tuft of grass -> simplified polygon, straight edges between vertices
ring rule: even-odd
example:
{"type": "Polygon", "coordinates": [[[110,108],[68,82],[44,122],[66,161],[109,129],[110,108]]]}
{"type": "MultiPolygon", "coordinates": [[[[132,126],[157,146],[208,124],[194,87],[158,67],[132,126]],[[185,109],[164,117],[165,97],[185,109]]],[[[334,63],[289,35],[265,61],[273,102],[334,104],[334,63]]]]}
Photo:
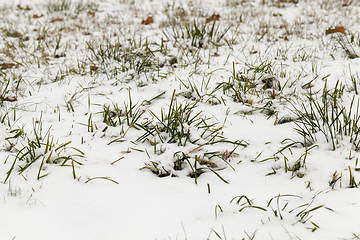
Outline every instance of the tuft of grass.
{"type": "Polygon", "coordinates": [[[158,121],[154,124],[147,124],[138,125],[146,132],[136,140],[140,142],[154,138],[159,142],[164,143],[176,143],[180,146],[185,146],[188,142],[194,144],[200,139],[192,139],[190,132],[192,127],[199,129],[203,128],[204,129],[200,137],[209,137],[209,140],[214,139],[218,136],[221,129],[211,131],[211,125],[207,124],[205,119],[200,116],[202,112],[193,113],[199,102],[191,102],[179,103],[176,99],[174,90],[171,100],[169,108],[167,112],[162,108],[159,117],[153,111],[149,110],[150,114],[158,121]],[[206,135],[208,131],[211,134],[206,135]]]}
{"type": "Polygon", "coordinates": [[[160,57],[165,57],[168,51],[166,45],[163,40],[158,44],[150,44],[147,38],[144,40],[140,35],[138,40],[136,35],[135,37],[128,39],[117,38],[113,41],[110,37],[106,38],[99,44],[93,41],[86,43],[90,53],[89,60],[93,66],[100,67],[101,71],[107,75],[108,79],[119,78],[119,76],[123,76],[128,80],[137,79],[144,74],[147,79],[155,81],[156,78],[164,78],[167,74],[159,71],[165,66],[166,61],[160,60],[160,57]]]}
{"type": "Polygon", "coordinates": [[[93,11],[97,11],[99,6],[98,4],[93,1],[89,1],[85,0],[86,1],[80,0],[81,1],[63,0],[58,1],[56,0],[49,0],[47,5],[47,9],[48,13],[52,14],[53,13],[64,13],[73,12],[76,14],[78,14],[82,12],[93,11]]]}
{"type": "Polygon", "coordinates": [[[51,0],[48,2],[47,9],[49,13],[56,12],[60,12],[69,11],[71,7],[71,0],[67,0],[53,1],[51,0]]]}
{"type": "Polygon", "coordinates": [[[264,211],[268,211],[264,208],[256,205],[254,205],[253,200],[249,199],[246,195],[240,195],[242,196],[237,196],[230,200],[230,204],[231,203],[237,199],[236,204],[242,206],[239,210],[239,212],[241,212],[245,209],[250,208],[258,209],[264,211]],[[241,203],[242,198],[243,200],[244,198],[245,202],[241,203]]]}
{"type": "Polygon", "coordinates": [[[337,37],[337,40],[342,49],[344,50],[346,54],[349,59],[354,59],[359,57],[359,56],[354,49],[351,42],[354,42],[352,41],[350,42],[347,37],[347,36],[341,33],[336,33],[337,37]]]}
{"type": "Polygon", "coordinates": [[[294,108],[293,112],[297,117],[294,121],[297,127],[294,129],[303,137],[305,145],[312,145],[317,141],[317,137],[320,132],[325,137],[326,141],[331,143],[332,149],[335,150],[340,141],[344,139],[345,135],[349,137],[349,141],[353,144],[356,150],[358,150],[360,145],[359,136],[360,131],[358,127],[360,118],[359,114],[359,101],[355,106],[355,94],[352,100],[350,106],[346,107],[341,105],[341,97],[343,94],[344,86],[338,83],[332,91],[327,90],[326,83],[323,92],[321,101],[317,101],[313,98],[311,93],[307,95],[306,101],[300,104],[300,108],[294,108]]]}
{"type": "MultiPolygon", "coordinates": [[[[132,100],[130,88],[128,90],[129,99],[128,102],[124,102],[122,107],[115,103],[112,103],[113,106],[110,110],[110,106],[104,105],[101,113],[103,117],[103,121],[107,126],[101,131],[105,132],[109,127],[114,127],[121,126],[120,134],[122,135],[121,138],[123,138],[129,130],[131,128],[140,129],[141,124],[139,123],[142,116],[145,112],[142,108],[142,106],[149,105],[153,101],[162,96],[165,92],[161,93],[149,100],[145,100],[142,104],[136,103],[134,104],[132,100]],[[126,130],[123,128],[126,127],[126,130]]],[[[113,140],[109,144],[114,142],[118,142],[113,140]]],[[[122,139],[117,139],[120,140],[122,139]]]]}
{"type": "Polygon", "coordinates": [[[51,126],[43,136],[41,119],[38,123],[34,122],[32,135],[27,134],[21,129],[14,129],[9,132],[15,134],[5,139],[17,153],[14,157],[14,160],[10,168],[6,174],[5,183],[10,177],[12,173],[16,171],[21,174],[28,170],[32,166],[37,165],[38,169],[37,178],[38,180],[48,175],[49,173],[43,173],[49,165],[57,164],[61,166],[71,166],[73,178],[76,180],[75,165],[83,165],[76,158],[84,158],[85,154],[79,149],[70,146],[71,141],[63,143],[58,143],[50,133],[51,126]],[[72,152],[71,154],[66,152],[72,152]]]}
{"type": "MultiPolygon", "coordinates": [[[[326,209],[332,211],[332,209],[325,207],[325,205],[320,205],[313,207],[312,206],[314,199],[317,195],[314,196],[310,202],[306,202],[287,211],[291,205],[292,201],[289,199],[302,199],[302,197],[297,195],[291,194],[280,194],[273,197],[268,201],[266,206],[255,205],[254,200],[245,195],[236,196],[230,200],[230,204],[234,202],[241,207],[238,212],[242,212],[246,209],[255,209],[260,210],[264,212],[272,212],[276,218],[280,218],[283,221],[288,214],[295,214],[297,221],[293,224],[299,223],[306,224],[312,217],[314,212],[320,209],[326,209]],[[271,211],[268,211],[269,207],[271,211]]],[[[317,224],[311,221],[307,228],[311,230],[312,232],[316,231],[319,227],[317,224]]],[[[215,205],[215,215],[217,218],[217,211],[219,208],[222,213],[223,209],[219,205],[215,205]]],[[[270,220],[270,217],[267,218],[270,220]]]]}
{"type": "Polygon", "coordinates": [[[349,187],[352,188],[357,188],[359,186],[360,182],[358,183],[356,183],[356,181],[352,171],[350,167],[351,166],[348,166],[349,174],[349,187]]]}
{"type": "Polygon", "coordinates": [[[232,25],[228,25],[222,28],[218,21],[214,21],[204,22],[195,20],[191,22],[179,22],[183,24],[171,24],[171,30],[163,31],[163,33],[167,40],[171,42],[175,47],[179,47],[184,50],[195,48],[208,48],[212,46],[218,48],[222,40],[226,41],[225,36],[230,29],[232,25]]]}
{"type": "Polygon", "coordinates": [[[274,75],[274,63],[270,61],[262,61],[258,64],[254,65],[250,65],[240,71],[236,71],[234,61],[233,64],[233,69],[228,81],[218,84],[217,89],[222,89],[224,95],[228,96],[235,102],[241,103],[251,108],[248,112],[236,112],[244,115],[258,111],[269,117],[276,116],[278,112],[275,107],[274,101],[281,98],[281,92],[282,88],[278,80],[274,75]],[[262,103],[260,105],[254,103],[262,103]]]}

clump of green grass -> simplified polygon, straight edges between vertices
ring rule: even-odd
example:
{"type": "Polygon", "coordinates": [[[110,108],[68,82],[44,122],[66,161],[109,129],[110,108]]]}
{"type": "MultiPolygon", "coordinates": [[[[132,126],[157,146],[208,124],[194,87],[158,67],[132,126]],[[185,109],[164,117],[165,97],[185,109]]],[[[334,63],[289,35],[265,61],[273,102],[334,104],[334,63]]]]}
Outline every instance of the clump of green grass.
{"type": "MultiPolygon", "coordinates": [[[[282,220],[286,218],[289,214],[293,217],[295,214],[296,221],[294,224],[298,223],[307,224],[312,217],[314,212],[320,209],[326,209],[330,211],[334,211],[323,204],[312,207],[314,200],[317,195],[314,196],[310,202],[306,202],[289,210],[290,206],[293,205],[290,199],[295,199],[301,199],[302,197],[297,195],[291,194],[280,194],[269,199],[266,206],[262,206],[254,203],[254,199],[249,198],[247,195],[242,195],[236,196],[230,200],[230,203],[234,203],[240,206],[239,212],[241,213],[246,211],[250,211],[251,209],[258,210],[265,212],[272,212],[275,217],[282,220]]],[[[314,221],[310,221],[310,224],[306,227],[314,233],[319,227],[314,221]]],[[[222,212],[224,212],[223,208],[219,205],[215,205],[215,216],[217,219],[218,213],[218,208],[222,212]]],[[[270,220],[270,216],[267,218],[270,220]]]]}
{"type": "Polygon", "coordinates": [[[145,121],[145,123],[139,123],[143,120],[142,115],[146,112],[142,107],[149,105],[154,101],[162,97],[166,92],[162,92],[149,100],[144,100],[141,104],[138,102],[134,103],[132,100],[130,88],[128,90],[129,98],[127,102],[124,102],[122,106],[116,103],[112,103],[112,107],[105,105],[103,106],[103,110],[101,113],[103,117],[103,122],[107,126],[101,131],[105,132],[110,127],[119,127],[121,128],[120,132],[119,132],[121,136],[109,142],[109,144],[117,142],[122,142],[126,134],[130,128],[134,128],[140,130],[143,125],[147,125],[150,121],[145,121]]]}
{"type": "Polygon", "coordinates": [[[338,82],[333,91],[327,90],[326,84],[324,87],[321,99],[321,101],[316,101],[311,93],[306,97],[306,101],[300,104],[300,108],[295,108],[293,111],[297,118],[294,121],[297,127],[295,129],[303,138],[305,145],[311,145],[316,142],[319,133],[324,136],[326,141],[331,143],[332,149],[335,150],[339,142],[343,140],[345,136],[349,136],[349,141],[352,143],[356,150],[360,150],[360,141],[359,137],[360,131],[358,126],[360,118],[359,114],[359,101],[355,102],[355,94],[348,108],[341,105],[341,97],[344,91],[344,86],[338,82]]]}
{"type": "Polygon", "coordinates": [[[57,164],[61,166],[67,166],[71,167],[74,179],[76,178],[75,167],[77,165],[83,165],[76,158],[83,158],[84,154],[81,150],[70,146],[71,141],[63,143],[58,143],[50,133],[50,128],[43,136],[42,127],[41,119],[38,123],[34,122],[33,131],[31,135],[25,133],[24,130],[20,128],[11,130],[9,133],[13,135],[5,139],[9,144],[11,149],[15,150],[18,153],[14,156],[14,160],[9,170],[7,171],[5,181],[5,183],[16,170],[20,175],[35,165],[38,167],[38,171],[37,178],[38,180],[48,175],[49,173],[43,173],[46,169],[47,165],[57,164]]]}
{"type": "MultiPolygon", "coordinates": [[[[228,96],[235,102],[241,103],[251,108],[246,114],[258,111],[268,116],[268,118],[276,115],[277,111],[273,100],[280,99],[281,92],[285,85],[281,87],[280,83],[274,73],[274,62],[263,61],[258,64],[249,66],[239,71],[236,71],[234,62],[232,73],[228,81],[218,84],[217,89],[222,89],[223,94],[228,96]]],[[[237,113],[243,114],[243,112],[239,112],[237,113]]]]}
{"type": "MultiPolygon", "coordinates": [[[[284,168],[285,173],[290,172],[292,173],[292,177],[290,178],[294,178],[295,176],[299,178],[303,178],[305,174],[302,170],[306,169],[306,163],[308,155],[310,154],[312,149],[318,147],[317,145],[307,146],[302,142],[295,141],[291,139],[287,138],[280,143],[286,144],[286,145],[276,152],[272,157],[259,161],[260,162],[268,161],[269,160],[273,160],[278,161],[281,157],[283,160],[284,164],[284,168]],[[293,151],[292,148],[300,147],[298,146],[306,148],[305,149],[301,154],[299,157],[294,157],[293,151]],[[288,150],[291,155],[293,159],[291,162],[289,158],[285,153],[285,150],[288,150]]],[[[267,174],[267,176],[272,175],[277,173],[277,172],[273,167],[272,169],[273,171],[267,174]]]]}
{"type": "Polygon", "coordinates": [[[70,10],[71,6],[71,0],[63,0],[59,1],[49,1],[47,8],[48,12],[62,12],[70,10]]]}
{"type": "MultiPolygon", "coordinates": [[[[150,170],[159,177],[165,177],[169,176],[176,177],[182,172],[186,171],[188,177],[193,178],[196,184],[197,184],[199,176],[207,172],[211,172],[215,174],[219,179],[225,183],[230,183],[222,177],[218,172],[226,168],[218,165],[223,162],[235,171],[230,162],[233,158],[239,155],[234,151],[239,147],[245,147],[249,144],[243,140],[234,142],[223,140],[217,142],[206,143],[196,147],[188,152],[178,151],[173,154],[173,159],[171,165],[161,163],[161,161],[150,161],[150,163],[145,163],[145,166],[141,169],[148,169],[150,170]],[[234,146],[232,150],[217,151],[209,150],[218,144],[225,144],[231,144],[234,146]],[[201,150],[197,155],[196,153],[201,150]]],[[[159,155],[163,154],[165,150],[162,152],[155,152],[159,155]]],[[[151,158],[148,152],[149,157],[151,158]]]]}
{"type": "Polygon", "coordinates": [[[221,94],[220,97],[217,93],[220,88],[219,86],[215,87],[212,91],[208,90],[210,89],[209,84],[212,79],[211,74],[206,74],[208,75],[204,76],[200,85],[200,86],[194,83],[193,79],[188,79],[187,82],[184,81],[180,79],[179,80],[186,90],[183,91],[177,94],[177,96],[181,96],[185,98],[193,101],[197,101],[205,103],[212,105],[217,105],[225,102],[221,94]]]}
{"type": "Polygon", "coordinates": [[[225,36],[232,26],[228,25],[226,27],[222,27],[218,21],[212,21],[206,22],[194,20],[194,21],[189,23],[184,22],[181,25],[177,24],[173,24],[170,30],[164,31],[163,32],[167,40],[171,42],[174,46],[179,47],[182,49],[201,48],[208,48],[212,46],[219,47],[222,41],[226,42],[225,36]]]}
{"type": "Polygon", "coordinates": [[[87,1],[79,0],[81,1],[63,0],[58,1],[50,0],[49,1],[47,5],[47,9],[48,13],[64,13],[72,11],[77,14],[81,12],[92,11],[97,11],[99,6],[98,4],[92,1],[87,1]]]}
{"type": "MultiPolygon", "coordinates": [[[[176,99],[176,95],[174,90],[168,111],[161,110],[160,116],[156,115],[153,111],[149,111],[155,122],[147,121],[141,124],[137,124],[145,133],[136,140],[138,142],[148,142],[154,149],[154,157],[161,155],[165,152],[167,146],[175,144],[180,147],[191,146],[195,146],[193,150],[189,152],[179,151],[173,153],[173,159],[172,166],[162,165],[160,161],[151,161],[151,163],[145,165],[144,169],[149,169],[158,176],[177,176],[176,171],[181,171],[186,168],[189,172],[188,176],[195,179],[195,183],[197,183],[197,178],[206,171],[210,171],[217,175],[221,180],[227,183],[216,171],[221,169],[216,162],[220,159],[228,165],[234,170],[228,161],[238,154],[234,151],[240,146],[245,147],[249,144],[243,140],[235,141],[229,141],[223,136],[222,129],[223,126],[208,122],[212,119],[202,116],[202,112],[196,112],[198,101],[179,103],[176,99]],[[234,145],[234,149],[221,151],[213,151],[203,149],[211,146],[215,146],[218,144],[229,144],[234,145]],[[202,149],[203,154],[200,153],[196,154],[194,153],[202,149]]],[[[148,152],[149,158],[152,158],[148,152]]]]}
{"type": "Polygon", "coordinates": [[[208,123],[208,119],[201,116],[202,112],[196,112],[194,111],[198,104],[198,101],[181,103],[176,100],[175,92],[174,90],[170,103],[168,111],[163,110],[162,108],[159,116],[149,109],[149,112],[156,121],[156,124],[150,124],[138,125],[146,132],[136,140],[141,143],[145,140],[149,141],[154,139],[158,142],[165,143],[175,143],[179,146],[184,146],[188,143],[195,144],[201,139],[211,142],[223,137],[221,131],[222,127],[215,127],[216,124],[208,123]],[[199,138],[193,138],[191,134],[192,127],[193,128],[201,131],[199,138]]]}
{"type": "Polygon", "coordinates": [[[199,101],[179,102],[176,98],[175,90],[172,95],[168,111],[161,109],[160,115],[155,114],[152,110],[145,111],[141,106],[149,106],[154,101],[162,97],[166,92],[162,92],[149,100],[144,100],[141,104],[132,102],[129,89],[129,101],[124,103],[123,108],[119,108],[115,103],[111,109],[110,106],[104,106],[103,117],[104,121],[107,125],[103,131],[110,127],[121,127],[120,137],[113,140],[108,144],[125,141],[124,137],[131,127],[144,132],[132,143],[147,143],[152,146],[154,154],[151,154],[146,150],[133,149],[146,153],[150,159],[155,159],[146,164],[142,169],[148,169],[159,177],[173,176],[177,176],[179,171],[187,169],[189,177],[194,178],[196,183],[199,176],[204,173],[209,171],[215,173],[222,181],[227,182],[216,171],[221,170],[216,163],[215,159],[225,162],[231,167],[229,160],[236,156],[235,150],[240,146],[245,147],[249,144],[244,141],[238,141],[232,142],[225,139],[222,133],[222,127],[215,123],[210,123],[208,118],[202,116],[202,112],[195,112],[199,101]],[[165,152],[168,146],[175,144],[179,147],[192,146],[196,146],[193,151],[187,153],[180,151],[172,154],[173,161],[172,166],[162,164],[157,158],[165,152]],[[206,147],[213,146],[217,144],[231,144],[235,146],[233,149],[221,151],[207,151],[202,154],[197,154],[191,153],[206,147]],[[148,116],[142,117],[146,113],[150,115],[152,119],[148,116]]]}
{"type": "Polygon", "coordinates": [[[110,38],[106,38],[99,44],[94,41],[90,42],[87,42],[87,46],[90,53],[89,59],[92,65],[99,67],[102,72],[106,74],[109,79],[118,78],[121,76],[128,80],[137,79],[141,76],[145,76],[149,80],[156,80],[156,78],[164,78],[167,74],[164,72],[160,72],[167,62],[161,59],[166,57],[168,51],[166,45],[163,40],[158,44],[150,44],[149,39],[144,39],[140,36],[138,40],[136,36],[135,37],[124,40],[120,37],[114,40],[110,38]]]}
{"type": "Polygon", "coordinates": [[[349,41],[349,40],[345,34],[340,33],[336,33],[337,37],[337,40],[342,49],[344,50],[348,58],[353,59],[358,58],[359,56],[354,49],[352,45],[353,41],[354,40],[349,41]]]}
{"type": "Polygon", "coordinates": [[[16,102],[18,99],[18,95],[22,93],[21,88],[21,84],[23,83],[23,79],[21,75],[14,74],[10,74],[10,76],[6,74],[3,74],[1,83],[0,84],[0,106],[3,107],[5,106],[7,102],[16,102]]]}

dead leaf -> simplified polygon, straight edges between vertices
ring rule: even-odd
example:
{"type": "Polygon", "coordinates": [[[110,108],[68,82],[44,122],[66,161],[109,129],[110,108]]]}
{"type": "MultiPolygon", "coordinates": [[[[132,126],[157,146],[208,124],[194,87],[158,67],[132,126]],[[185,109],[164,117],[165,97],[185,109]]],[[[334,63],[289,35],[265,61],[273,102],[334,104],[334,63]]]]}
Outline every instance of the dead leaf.
{"type": "Polygon", "coordinates": [[[64,20],[61,18],[56,18],[50,21],[51,23],[54,22],[61,22],[64,20]]]}
{"type": "Polygon", "coordinates": [[[152,24],[154,21],[153,17],[151,16],[149,16],[146,20],[142,20],[141,24],[146,25],[152,24]]]}
{"type": "Polygon", "coordinates": [[[1,70],[8,69],[10,69],[14,67],[18,67],[16,64],[12,63],[4,63],[0,64],[0,66],[1,70]]]}
{"type": "Polygon", "coordinates": [[[342,7],[346,7],[350,6],[353,2],[352,0],[345,0],[343,4],[342,3],[342,7]]]}
{"type": "Polygon", "coordinates": [[[335,28],[331,28],[327,29],[325,34],[327,35],[330,34],[337,33],[341,33],[345,34],[345,30],[346,31],[344,27],[342,26],[336,26],[335,28]]]}
{"type": "Polygon", "coordinates": [[[279,38],[284,40],[287,41],[289,40],[287,36],[286,35],[284,36],[279,36],[279,38]]]}
{"type": "Polygon", "coordinates": [[[22,10],[29,11],[32,9],[27,5],[24,7],[23,7],[19,4],[17,5],[18,9],[22,10]]]}
{"type": "Polygon", "coordinates": [[[87,14],[87,16],[95,17],[95,12],[93,11],[88,11],[87,14]]]}
{"type": "Polygon", "coordinates": [[[34,14],[33,17],[35,19],[37,19],[43,17],[43,14],[39,15],[38,14],[34,14]]]}
{"type": "Polygon", "coordinates": [[[206,19],[206,23],[208,23],[212,21],[219,21],[220,17],[220,15],[218,14],[213,14],[211,17],[207,18],[206,19]]]}
{"type": "Polygon", "coordinates": [[[99,67],[93,65],[91,66],[90,67],[90,71],[92,72],[93,71],[97,71],[99,67]]]}
{"type": "Polygon", "coordinates": [[[2,101],[6,101],[11,102],[17,101],[17,97],[15,96],[9,96],[3,97],[5,96],[0,96],[0,100],[2,101]]]}

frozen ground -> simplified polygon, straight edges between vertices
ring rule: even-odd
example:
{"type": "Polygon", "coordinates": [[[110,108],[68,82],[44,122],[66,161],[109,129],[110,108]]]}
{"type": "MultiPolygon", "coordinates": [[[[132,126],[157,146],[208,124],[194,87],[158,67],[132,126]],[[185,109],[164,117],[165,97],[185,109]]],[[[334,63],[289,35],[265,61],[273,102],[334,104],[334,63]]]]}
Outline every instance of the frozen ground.
{"type": "Polygon", "coordinates": [[[1,217],[0,221],[1,239],[15,240],[182,239],[194,240],[203,239],[360,239],[360,205],[358,151],[360,147],[359,77],[360,63],[360,5],[358,1],[336,0],[253,0],[184,1],[176,0],[101,0],[77,1],[25,0],[12,2],[1,0],[0,9],[0,101],[0,141],[2,165],[0,172],[1,217]]]}

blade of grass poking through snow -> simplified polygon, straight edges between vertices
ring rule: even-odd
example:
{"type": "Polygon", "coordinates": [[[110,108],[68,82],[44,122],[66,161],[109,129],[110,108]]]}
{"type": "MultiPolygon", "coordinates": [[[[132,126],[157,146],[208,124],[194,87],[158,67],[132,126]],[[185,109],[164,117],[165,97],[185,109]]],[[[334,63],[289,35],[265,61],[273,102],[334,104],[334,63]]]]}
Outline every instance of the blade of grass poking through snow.
{"type": "Polygon", "coordinates": [[[252,205],[253,203],[251,199],[249,199],[246,195],[242,195],[240,196],[236,196],[230,200],[230,202],[231,204],[234,200],[239,199],[236,201],[236,205],[237,204],[239,205],[242,199],[245,199],[248,205],[252,205]]]}
{"type": "MultiPolygon", "coordinates": [[[[299,212],[296,216],[300,218],[299,219],[298,222],[302,223],[306,223],[312,216],[310,216],[310,213],[314,211],[324,207],[324,205],[321,205],[317,206],[309,210],[307,210],[307,208],[299,212]]],[[[310,206],[311,202],[309,205],[310,206]]]]}
{"type": "MultiPolygon", "coordinates": [[[[6,173],[6,177],[4,181],[4,183],[6,183],[13,171],[18,158],[16,156],[10,168],[6,173]]],[[[17,153],[20,154],[20,153],[21,152],[17,153]]]]}
{"type": "Polygon", "coordinates": [[[219,217],[218,216],[217,211],[219,208],[220,212],[223,212],[223,210],[220,205],[216,205],[215,208],[215,218],[219,217]]]}
{"type": "Polygon", "coordinates": [[[228,184],[230,183],[223,178],[215,171],[212,169],[208,167],[208,171],[209,170],[212,172],[224,182],[228,184]]]}
{"type": "Polygon", "coordinates": [[[253,205],[248,205],[250,206],[245,206],[240,209],[239,208],[239,212],[242,212],[244,209],[249,208],[253,208],[258,209],[263,211],[267,211],[268,210],[264,208],[259,206],[253,205]]]}
{"type": "Polygon", "coordinates": [[[196,154],[195,157],[194,165],[192,165],[192,164],[187,156],[184,155],[184,158],[188,163],[190,167],[192,172],[190,174],[191,177],[195,179],[195,184],[197,184],[197,179],[199,175],[203,173],[202,169],[200,167],[198,170],[197,166],[197,162],[198,158],[196,154]]]}
{"type": "Polygon", "coordinates": [[[350,166],[348,166],[349,174],[349,184],[350,188],[357,188],[358,186],[358,185],[355,180],[355,178],[353,174],[350,166]]]}
{"type": "Polygon", "coordinates": [[[162,97],[166,92],[167,91],[164,91],[162,92],[149,100],[144,100],[141,105],[143,106],[146,105],[151,105],[152,102],[157,99],[162,97]]]}
{"type": "MultiPolygon", "coordinates": [[[[38,171],[37,180],[39,180],[41,178],[46,176],[47,174],[40,176],[42,175],[40,175],[43,168],[44,162],[46,156],[44,156],[41,163],[38,171]]],[[[49,160],[52,154],[52,152],[51,152],[48,157],[46,161],[50,161],[49,160]]]]}
{"type": "Polygon", "coordinates": [[[300,196],[291,194],[280,194],[276,196],[271,198],[268,202],[267,207],[270,207],[274,213],[275,216],[280,218],[282,221],[283,219],[281,212],[286,208],[287,204],[287,202],[281,209],[280,206],[280,198],[293,197],[301,198],[300,196]],[[276,199],[276,206],[277,210],[273,210],[275,209],[271,206],[271,204],[274,199],[276,199]]]}
{"type": "Polygon", "coordinates": [[[95,177],[91,178],[84,182],[87,183],[94,180],[99,179],[107,180],[112,182],[116,184],[120,184],[118,182],[110,178],[106,177],[95,177]]]}
{"type": "Polygon", "coordinates": [[[254,205],[252,200],[251,200],[245,195],[240,195],[242,196],[237,196],[230,200],[230,202],[231,204],[234,200],[239,199],[236,202],[236,204],[242,206],[246,204],[248,205],[246,206],[245,206],[239,209],[239,212],[242,212],[244,209],[249,208],[253,208],[258,209],[264,211],[268,211],[264,208],[259,206],[254,205]],[[247,201],[244,203],[240,204],[242,199],[244,199],[247,201]]]}
{"type": "Polygon", "coordinates": [[[72,170],[73,178],[76,179],[76,175],[75,170],[74,161],[75,160],[71,159],[71,164],[72,170]]]}
{"type": "Polygon", "coordinates": [[[353,239],[360,239],[360,234],[356,235],[355,233],[352,233],[354,237],[353,239]]]}

